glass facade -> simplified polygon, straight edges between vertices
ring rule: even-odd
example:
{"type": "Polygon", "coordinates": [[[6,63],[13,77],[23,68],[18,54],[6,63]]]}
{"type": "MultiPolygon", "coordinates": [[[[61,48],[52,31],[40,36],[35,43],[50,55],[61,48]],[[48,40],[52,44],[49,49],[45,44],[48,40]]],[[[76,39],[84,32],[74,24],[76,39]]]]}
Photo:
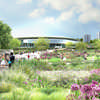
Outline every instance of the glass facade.
{"type": "MultiPolygon", "coordinates": [[[[50,47],[53,48],[57,46],[60,46],[65,47],[65,43],[69,42],[73,42],[74,43],[78,41],[67,40],[65,39],[49,39],[50,41],[50,47]]],[[[25,47],[32,48],[34,47],[34,42],[38,39],[22,39],[21,42],[21,47],[25,47]]]]}

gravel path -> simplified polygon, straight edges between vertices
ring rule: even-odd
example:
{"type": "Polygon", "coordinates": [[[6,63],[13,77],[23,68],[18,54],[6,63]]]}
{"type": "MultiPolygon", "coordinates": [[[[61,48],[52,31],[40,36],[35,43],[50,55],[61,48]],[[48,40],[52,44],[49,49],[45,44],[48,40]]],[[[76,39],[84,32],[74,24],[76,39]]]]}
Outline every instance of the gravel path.
{"type": "Polygon", "coordinates": [[[3,67],[5,66],[0,66],[0,71],[3,71],[8,69],[8,66],[3,67]]]}
{"type": "Polygon", "coordinates": [[[52,81],[62,79],[60,78],[69,79],[81,79],[87,77],[88,77],[92,74],[88,71],[41,71],[41,72],[40,76],[46,78],[47,78],[52,81]]]}

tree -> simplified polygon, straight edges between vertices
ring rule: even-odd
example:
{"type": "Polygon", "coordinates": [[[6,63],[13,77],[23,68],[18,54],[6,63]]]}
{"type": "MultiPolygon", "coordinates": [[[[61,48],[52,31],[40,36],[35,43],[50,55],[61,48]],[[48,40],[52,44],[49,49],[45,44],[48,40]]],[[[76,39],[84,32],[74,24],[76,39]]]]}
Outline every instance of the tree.
{"type": "Polygon", "coordinates": [[[64,45],[66,45],[66,47],[70,48],[71,46],[72,48],[73,44],[72,42],[68,42],[64,45]]]}
{"type": "Polygon", "coordinates": [[[9,47],[9,45],[8,45],[10,42],[12,38],[11,33],[11,28],[6,24],[4,24],[1,20],[0,23],[0,49],[8,49],[9,47]]]}
{"type": "Polygon", "coordinates": [[[78,42],[77,44],[76,42],[76,49],[80,51],[87,49],[87,45],[88,46],[86,43],[82,42],[78,42]]]}
{"type": "Polygon", "coordinates": [[[83,42],[83,38],[81,38],[80,41],[83,42]]]}
{"type": "Polygon", "coordinates": [[[14,38],[10,41],[9,46],[12,50],[13,49],[19,47],[20,47],[21,43],[21,41],[15,38],[14,38]]]}
{"type": "Polygon", "coordinates": [[[100,40],[95,40],[94,45],[94,46],[96,49],[100,49],[100,40]]]}
{"type": "Polygon", "coordinates": [[[49,42],[51,42],[47,39],[43,38],[39,38],[38,40],[34,42],[35,49],[40,50],[38,51],[42,50],[45,50],[49,48],[49,42]]]}

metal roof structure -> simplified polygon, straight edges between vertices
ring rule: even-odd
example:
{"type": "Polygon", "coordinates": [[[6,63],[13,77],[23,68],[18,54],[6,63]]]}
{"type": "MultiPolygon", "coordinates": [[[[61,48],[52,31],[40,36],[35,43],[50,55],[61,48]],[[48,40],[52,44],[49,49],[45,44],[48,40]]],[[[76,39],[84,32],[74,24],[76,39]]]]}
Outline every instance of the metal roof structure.
{"type": "Polygon", "coordinates": [[[41,38],[54,39],[59,39],[70,40],[74,41],[78,41],[80,40],[71,38],[63,37],[53,37],[55,36],[51,37],[52,36],[48,37],[45,37],[38,36],[34,37],[18,37],[16,38],[21,40],[22,39],[36,39],[41,38]]]}

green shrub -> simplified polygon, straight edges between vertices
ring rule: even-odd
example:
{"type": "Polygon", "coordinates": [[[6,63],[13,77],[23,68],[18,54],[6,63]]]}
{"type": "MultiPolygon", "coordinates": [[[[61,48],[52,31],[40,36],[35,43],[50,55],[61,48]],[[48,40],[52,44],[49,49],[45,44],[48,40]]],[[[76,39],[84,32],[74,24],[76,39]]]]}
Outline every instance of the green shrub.
{"type": "Polygon", "coordinates": [[[47,61],[49,62],[54,62],[52,63],[57,62],[61,61],[61,59],[59,58],[52,58],[47,61]]]}
{"type": "Polygon", "coordinates": [[[66,90],[66,92],[55,92],[53,93],[49,96],[49,100],[66,100],[66,96],[69,94],[66,90]]]}
{"type": "Polygon", "coordinates": [[[43,88],[39,90],[41,91],[40,92],[50,95],[52,93],[58,91],[62,90],[61,89],[55,88],[43,88]]]}
{"type": "Polygon", "coordinates": [[[0,93],[9,92],[11,91],[12,87],[13,86],[9,83],[2,82],[1,84],[0,82],[0,93]]]}
{"type": "Polygon", "coordinates": [[[44,93],[36,92],[34,93],[30,93],[30,95],[29,100],[48,100],[48,96],[44,93]]]}

